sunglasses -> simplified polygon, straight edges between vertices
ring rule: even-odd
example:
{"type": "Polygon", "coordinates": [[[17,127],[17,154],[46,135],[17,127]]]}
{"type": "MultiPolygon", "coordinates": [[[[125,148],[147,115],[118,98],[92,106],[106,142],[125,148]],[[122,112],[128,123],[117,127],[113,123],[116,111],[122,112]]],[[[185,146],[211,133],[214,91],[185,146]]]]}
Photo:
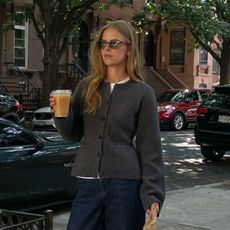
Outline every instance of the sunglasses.
{"type": "Polygon", "coordinates": [[[108,43],[109,47],[109,48],[115,49],[118,48],[121,44],[128,45],[126,44],[130,44],[130,43],[122,41],[115,39],[112,40],[108,42],[104,40],[99,40],[97,43],[98,47],[102,49],[104,49],[107,45],[108,43]]]}

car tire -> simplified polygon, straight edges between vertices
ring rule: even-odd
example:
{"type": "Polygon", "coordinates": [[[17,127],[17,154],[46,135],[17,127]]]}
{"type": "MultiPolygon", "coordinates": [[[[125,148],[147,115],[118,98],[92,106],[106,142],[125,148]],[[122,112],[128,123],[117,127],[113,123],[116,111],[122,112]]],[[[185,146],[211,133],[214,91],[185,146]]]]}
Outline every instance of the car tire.
{"type": "Polygon", "coordinates": [[[224,151],[216,150],[212,147],[210,146],[201,146],[201,152],[205,159],[213,161],[217,161],[221,159],[224,155],[225,153],[224,151]]]}
{"type": "Polygon", "coordinates": [[[183,129],[183,127],[184,129],[186,124],[184,115],[181,113],[175,113],[173,117],[171,122],[171,126],[173,130],[177,130],[178,131],[183,129]]]}

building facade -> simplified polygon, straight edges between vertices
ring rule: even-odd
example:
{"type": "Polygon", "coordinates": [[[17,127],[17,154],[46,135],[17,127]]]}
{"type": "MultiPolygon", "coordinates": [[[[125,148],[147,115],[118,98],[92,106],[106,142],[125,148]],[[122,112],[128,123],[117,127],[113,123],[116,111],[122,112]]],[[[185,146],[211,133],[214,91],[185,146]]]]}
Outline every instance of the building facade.
{"type": "MultiPolygon", "coordinates": [[[[209,53],[202,49],[191,49],[190,44],[192,36],[186,25],[182,26],[175,26],[171,27],[166,31],[162,29],[164,25],[156,23],[152,28],[139,35],[140,50],[144,76],[147,83],[151,85],[157,94],[170,88],[210,88],[218,82],[219,72],[218,66],[209,53]]],[[[18,89],[27,89],[27,91],[32,87],[36,88],[35,97],[38,98],[38,93],[42,91],[43,51],[42,45],[36,34],[32,21],[27,21],[19,17],[14,26],[14,30],[0,33],[0,80],[1,91],[4,87],[8,88],[11,93],[16,96],[21,93],[18,89]],[[15,67],[12,63],[16,64],[29,81],[28,84],[24,78],[17,78],[15,71],[15,67]],[[13,88],[9,85],[17,79],[13,88]]],[[[59,70],[60,76],[59,80],[60,86],[67,87],[75,87],[78,81],[88,70],[88,49],[90,45],[90,41],[94,38],[96,30],[104,23],[109,20],[122,19],[132,22],[133,11],[142,11],[147,0],[127,0],[127,4],[122,8],[112,6],[104,12],[92,11],[80,26],[80,31],[72,36],[72,45],[67,48],[60,62],[59,70]]],[[[24,4],[32,2],[29,0],[10,0],[0,4],[0,28],[2,31],[9,21],[11,12],[22,13],[24,4]]]]}

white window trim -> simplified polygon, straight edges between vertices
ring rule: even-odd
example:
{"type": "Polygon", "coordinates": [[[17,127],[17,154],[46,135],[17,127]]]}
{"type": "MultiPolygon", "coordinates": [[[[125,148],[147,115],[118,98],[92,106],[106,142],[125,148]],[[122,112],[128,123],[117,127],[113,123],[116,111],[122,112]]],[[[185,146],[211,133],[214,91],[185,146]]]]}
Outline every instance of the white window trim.
{"type": "MultiPolygon", "coordinates": [[[[28,69],[28,28],[29,24],[27,20],[25,22],[25,26],[17,25],[14,26],[15,30],[16,29],[24,30],[25,32],[25,66],[19,66],[20,69],[28,69]]],[[[13,51],[14,59],[15,61],[15,34],[14,32],[14,37],[13,41],[14,41],[13,47],[14,47],[13,51]]],[[[21,12],[16,12],[19,13],[23,13],[21,12]]]]}

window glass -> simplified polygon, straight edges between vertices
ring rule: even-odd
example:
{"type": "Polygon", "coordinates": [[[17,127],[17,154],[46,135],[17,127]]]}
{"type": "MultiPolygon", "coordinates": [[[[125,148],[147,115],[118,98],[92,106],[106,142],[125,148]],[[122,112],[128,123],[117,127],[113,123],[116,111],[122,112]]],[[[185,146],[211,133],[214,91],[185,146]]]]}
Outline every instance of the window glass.
{"type": "Polygon", "coordinates": [[[16,13],[15,25],[14,32],[14,58],[15,64],[16,64],[20,67],[26,67],[26,45],[27,41],[26,34],[26,22],[24,17],[22,13],[16,13]]]}
{"type": "Polygon", "coordinates": [[[188,94],[186,99],[190,101],[198,101],[199,100],[199,96],[198,96],[197,92],[192,92],[188,94]]]}
{"type": "Polygon", "coordinates": [[[165,92],[163,93],[159,96],[157,101],[160,102],[180,102],[184,101],[187,97],[189,92],[188,91],[184,91],[182,92],[165,92]]]}
{"type": "Polygon", "coordinates": [[[211,93],[203,91],[201,92],[200,93],[202,100],[206,99],[209,95],[211,93]]]}
{"type": "Polygon", "coordinates": [[[218,110],[224,112],[222,111],[229,113],[230,109],[230,95],[228,94],[213,93],[207,100],[203,101],[202,106],[210,107],[210,108],[218,110]]]}
{"type": "Polygon", "coordinates": [[[12,96],[8,95],[0,95],[0,101],[5,102],[15,102],[14,98],[12,96]]]}
{"type": "Polygon", "coordinates": [[[184,63],[184,39],[185,39],[184,35],[184,31],[173,31],[171,32],[170,41],[170,64],[173,65],[183,65],[184,63]]]}
{"type": "Polygon", "coordinates": [[[200,65],[207,65],[208,63],[208,52],[204,49],[201,48],[199,52],[199,61],[200,65]]]}
{"type": "Polygon", "coordinates": [[[10,126],[6,124],[0,124],[0,147],[14,146],[18,145],[22,145],[33,144],[33,143],[25,133],[19,129],[16,128],[12,126],[10,126]]]}

